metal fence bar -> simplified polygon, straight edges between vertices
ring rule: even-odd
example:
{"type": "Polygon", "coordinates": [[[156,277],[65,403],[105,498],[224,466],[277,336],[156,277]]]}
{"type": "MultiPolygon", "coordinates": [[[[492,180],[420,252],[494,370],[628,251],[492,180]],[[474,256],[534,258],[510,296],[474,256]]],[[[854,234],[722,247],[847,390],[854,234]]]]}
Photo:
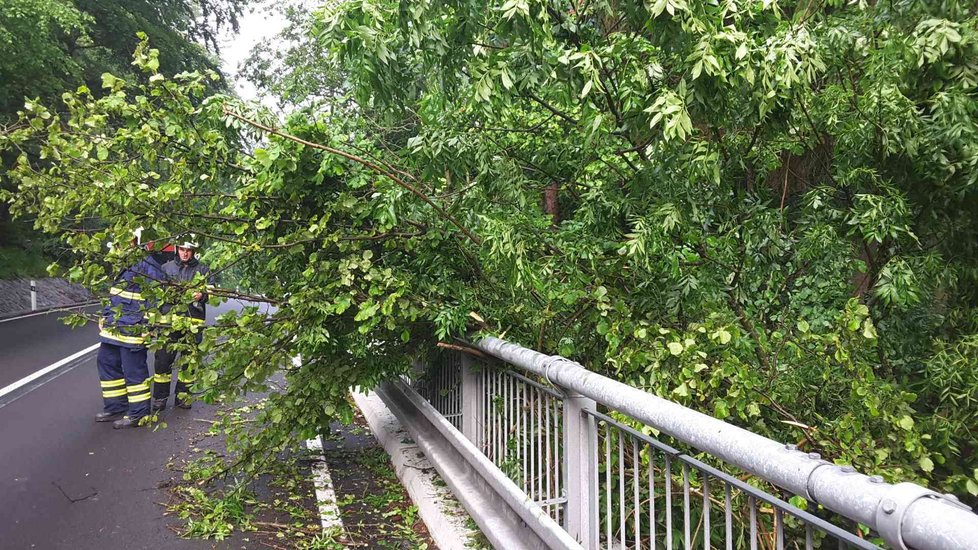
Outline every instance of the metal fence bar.
{"type": "Polygon", "coordinates": [[[626,543],[626,522],[625,477],[624,444],[624,439],[619,433],[618,442],[618,481],[619,503],[619,528],[620,544],[623,549],[627,548],[626,543]]]}
{"type": "Polygon", "coordinates": [[[672,498],[672,466],[671,457],[666,454],[665,459],[664,479],[663,481],[665,489],[665,511],[666,547],[672,549],[673,545],[672,498]]]}
{"type": "MultiPolygon", "coordinates": [[[[667,510],[671,510],[672,462],[677,460],[683,465],[684,513],[691,508],[685,502],[686,487],[689,477],[688,471],[691,468],[705,476],[711,476],[723,482],[729,487],[749,496],[755,503],[759,502],[769,505],[772,509],[784,511],[830,536],[847,542],[853,547],[869,550],[877,548],[875,545],[820,518],[797,508],[782,500],[703,462],[682,453],[676,449],[620,423],[605,414],[594,412],[588,412],[606,426],[613,426],[619,431],[648,445],[651,450],[661,452],[665,457],[666,462],[665,475],[667,495],[667,510]]],[[[754,518],[756,524],[756,508],[754,518]]],[[[671,520],[667,522],[671,525],[671,520]]]]}
{"type": "Polygon", "coordinates": [[[650,500],[649,518],[650,532],[650,548],[655,548],[656,534],[656,511],[655,504],[656,500],[655,495],[655,465],[654,454],[650,453],[649,460],[648,480],[650,500]]]}
{"type": "MultiPolygon", "coordinates": [[[[619,411],[684,443],[705,452],[790,492],[876,530],[889,544],[897,548],[944,549],[978,549],[978,516],[952,500],[927,489],[910,483],[891,485],[822,460],[748,431],[589,371],[579,364],[560,357],[552,357],[491,337],[474,342],[477,348],[497,358],[544,378],[555,385],[589,397],[610,409],[619,411]]],[[[666,507],[667,546],[671,548],[671,506],[666,507]]],[[[752,545],[756,545],[756,508],[752,507],[751,527],[754,533],[752,545]]],[[[665,491],[670,492],[668,477],[665,491]]],[[[685,505],[684,513],[688,515],[689,507],[685,505]]]]}
{"type": "Polygon", "coordinates": [[[580,546],[537,505],[525,498],[525,494],[427,401],[410,387],[396,380],[381,385],[376,391],[411,434],[413,438],[479,525],[484,533],[496,547],[511,549],[549,549],[576,550],[580,546]]]}
{"type": "Polygon", "coordinates": [[[610,429],[605,428],[605,459],[604,463],[605,469],[605,541],[609,543],[612,539],[612,525],[611,521],[612,511],[612,499],[611,478],[612,474],[611,459],[611,434],[610,429]]]}
{"type": "Polygon", "coordinates": [[[539,500],[533,493],[531,488],[533,472],[532,467],[532,453],[527,448],[526,442],[528,438],[527,423],[530,416],[526,410],[529,388],[514,381],[514,392],[516,399],[516,422],[517,440],[516,459],[520,465],[520,473],[522,480],[522,487],[532,500],[539,500]]]}
{"type": "Polygon", "coordinates": [[[640,500],[639,483],[640,475],[639,471],[640,461],[640,455],[638,443],[635,439],[632,439],[632,444],[633,468],[632,472],[633,498],[633,513],[635,545],[636,550],[641,550],[641,537],[640,500]]]}
{"type": "Polygon", "coordinates": [[[706,550],[710,550],[711,542],[710,537],[711,533],[710,522],[710,507],[711,509],[709,482],[709,474],[703,473],[702,481],[703,503],[703,512],[704,539],[703,543],[706,550]]]}
{"type": "Polygon", "coordinates": [[[483,439],[485,416],[483,408],[486,393],[483,382],[485,378],[483,369],[478,369],[476,364],[472,357],[466,354],[462,354],[460,366],[461,372],[460,410],[462,411],[462,433],[478,448],[483,449],[483,439]]]}
{"type": "Polygon", "coordinates": [[[732,501],[731,488],[730,484],[724,484],[724,501],[725,505],[724,510],[725,534],[726,550],[733,550],[733,528],[732,505],[732,501]]]}

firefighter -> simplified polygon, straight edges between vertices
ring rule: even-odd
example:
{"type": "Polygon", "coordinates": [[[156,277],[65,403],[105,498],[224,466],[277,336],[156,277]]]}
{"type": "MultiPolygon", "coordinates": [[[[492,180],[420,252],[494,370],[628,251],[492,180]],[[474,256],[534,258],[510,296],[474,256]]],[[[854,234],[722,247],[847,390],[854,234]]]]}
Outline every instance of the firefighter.
{"type": "Polygon", "coordinates": [[[145,311],[148,303],[141,293],[145,286],[163,281],[164,275],[159,256],[152,253],[152,243],[143,243],[143,231],[140,227],[134,233],[130,244],[150,253],[133,266],[123,269],[116,277],[110,291],[109,303],[102,311],[99,324],[100,332],[100,345],[97,357],[97,363],[104,404],[103,411],[95,415],[95,422],[113,422],[114,430],[141,426],[141,420],[150,413],[150,393],[147,360],[145,311]]]}
{"type": "MultiPolygon", "coordinates": [[[[211,286],[212,282],[209,278],[210,269],[198,260],[196,254],[199,246],[193,234],[176,246],[176,257],[162,266],[167,281],[186,284],[192,281],[199,275],[206,281],[206,286],[211,286]]],[[[152,406],[153,410],[162,410],[166,408],[169,397],[172,374],[174,363],[179,353],[173,346],[165,346],[155,352],[155,368],[152,406]]],[[[208,300],[206,289],[196,289],[193,294],[193,301],[185,308],[181,306],[168,307],[168,315],[172,318],[176,316],[184,316],[194,325],[203,325],[206,317],[206,304],[208,300]]],[[[185,366],[178,371],[175,393],[175,406],[189,410],[192,406],[190,387],[195,380],[194,374],[189,367],[185,366]]],[[[184,330],[171,334],[171,343],[187,338],[184,330]]],[[[198,345],[202,339],[202,333],[196,329],[194,337],[198,345]]]]}

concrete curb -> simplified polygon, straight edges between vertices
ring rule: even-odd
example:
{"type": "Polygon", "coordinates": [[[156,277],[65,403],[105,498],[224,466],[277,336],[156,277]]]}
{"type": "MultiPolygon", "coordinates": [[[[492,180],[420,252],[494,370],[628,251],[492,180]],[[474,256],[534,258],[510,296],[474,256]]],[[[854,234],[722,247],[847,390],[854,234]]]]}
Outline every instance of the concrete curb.
{"type": "Polygon", "coordinates": [[[466,526],[468,514],[444,483],[436,484],[440,479],[434,468],[394,415],[374,391],[367,394],[353,392],[353,398],[366,419],[374,436],[390,456],[397,476],[410,495],[437,546],[442,550],[466,550],[478,532],[466,526]]]}

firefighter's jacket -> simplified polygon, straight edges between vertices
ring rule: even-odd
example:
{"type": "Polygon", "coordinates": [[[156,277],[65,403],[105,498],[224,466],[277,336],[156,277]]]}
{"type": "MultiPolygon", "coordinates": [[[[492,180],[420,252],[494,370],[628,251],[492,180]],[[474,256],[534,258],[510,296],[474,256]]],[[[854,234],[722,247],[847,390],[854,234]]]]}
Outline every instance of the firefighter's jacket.
{"type": "MultiPolygon", "coordinates": [[[[187,262],[182,262],[178,257],[161,266],[167,280],[182,283],[190,282],[200,273],[206,280],[206,287],[210,289],[213,285],[213,279],[209,277],[210,269],[205,265],[200,263],[195,256],[187,262]]],[[[202,322],[206,317],[206,303],[209,297],[205,289],[199,289],[203,297],[198,301],[194,301],[186,307],[165,305],[163,309],[171,314],[187,316],[202,322]]]]}
{"type": "Polygon", "coordinates": [[[145,347],[147,337],[145,312],[149,305],[141,293],[145,285],[159,284],[165,277],[160,260],[154,255],[149,255],[134,266],[124,269],[116,278],[110,291],[109,304],[103,309],[100,324],[100,341],[129,348],[145,347]]]}

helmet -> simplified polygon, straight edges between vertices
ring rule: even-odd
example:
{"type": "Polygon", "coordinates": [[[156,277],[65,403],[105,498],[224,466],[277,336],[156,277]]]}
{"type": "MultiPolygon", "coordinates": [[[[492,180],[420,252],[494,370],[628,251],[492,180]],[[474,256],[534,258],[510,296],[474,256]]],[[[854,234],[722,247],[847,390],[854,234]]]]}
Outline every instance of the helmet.
{"type": "MultiPolygon", "coordinates": [[[[137,247],[144,248],[150,251],[153,247],[152,241],[144,242],[143,237],[144,227],[136,227],[132,232],[129,241],[135,243],[137,247]]],[[[106,243],[108,250],[114,250],[117,244],[114,240],[106,243]]]]}
{"type": "Polygon", "coordinates": [[[192,233],[184,236],[184,240],[176,244],[177,247],[182,248],[194,249],[195,250],[199,248],[199,245],[196,241],[196,235],[192,233]]]}

